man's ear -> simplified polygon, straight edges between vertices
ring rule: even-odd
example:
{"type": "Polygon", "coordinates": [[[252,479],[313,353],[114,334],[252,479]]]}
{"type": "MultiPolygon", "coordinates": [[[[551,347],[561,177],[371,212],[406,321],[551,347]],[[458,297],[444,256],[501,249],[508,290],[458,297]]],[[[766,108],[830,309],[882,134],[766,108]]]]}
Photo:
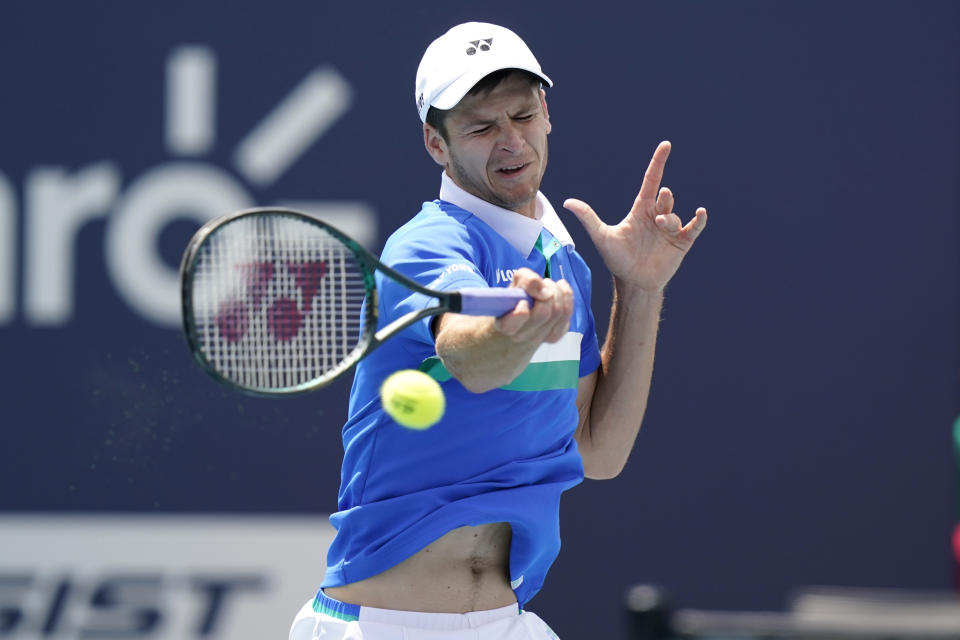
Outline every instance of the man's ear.
{"type": "Polygon", "coordinates": [[[441,166],[446,167],[448,156],[447,146],[445,141],[438,130],[428,123],[424,123],[423,128],[425,148],[435,162],[441,166]]]}
{"type": "Polygon", "coordinates": [[[552,129],[552,125],[550,121],[549,113],[546,101],[545,92],[542,88],[539,90],[540,94],[540,100],[546,122],[546,131],[549,135],[552,129]]]}

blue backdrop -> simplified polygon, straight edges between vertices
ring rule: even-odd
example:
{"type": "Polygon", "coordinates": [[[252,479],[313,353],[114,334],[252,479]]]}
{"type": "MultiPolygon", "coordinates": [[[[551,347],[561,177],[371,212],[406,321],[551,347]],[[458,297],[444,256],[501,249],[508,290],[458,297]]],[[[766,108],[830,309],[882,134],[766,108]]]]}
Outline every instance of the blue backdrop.
{"type": "MultiPolygon", "coordinates": [[[[415,68],[428,41],[458,22],[474,19],[503,23],[524,36],[551,78],[551,163],[542,190],[556,202],[580,196],[611,222],[627,211],[657,141],[674,142],[665,178],[685,219],[701,204],[710,210],[710,225],[668,289],[651,400],[641,436],[626,471],[612,482],[588,482],[569,493],[563,507],[564,548],[543,592],[530,604],[564,637],[614,637],[621,627],[620,596],[634,582],[662,583],[689,607],[777,609],[798,584],[947,588],[954,576],[948,541],[956,513],[950,426],[958,408],[958,4],[951,2],[632,2],[482,3],[185,2],[147,3],[12,1],[0,8],[0,350],[4,362],[0,440],[0,511],[328,512],[334,509],[348,381],[298,399],[256,400],[224,390],[194,367],[170,309],[177,308],[167,289],[188,236],[219,204],[307,201],[349,213],[357,208],[373,249],[438,190],[440,173],[425,152],[412,96],[415,68]],[[297,88],[330,92],[342,101],[322,129],[299,128],[270,167],[258,170],[244,153],[278,104],[296,104],[297,88]],[[183,98],[194,116],[177,116],[176,96],[183,98]]],[[[603,267],[573,216],[566,221],[594,272],[597,326],[605,326],[610,289],[603,267]]]]}

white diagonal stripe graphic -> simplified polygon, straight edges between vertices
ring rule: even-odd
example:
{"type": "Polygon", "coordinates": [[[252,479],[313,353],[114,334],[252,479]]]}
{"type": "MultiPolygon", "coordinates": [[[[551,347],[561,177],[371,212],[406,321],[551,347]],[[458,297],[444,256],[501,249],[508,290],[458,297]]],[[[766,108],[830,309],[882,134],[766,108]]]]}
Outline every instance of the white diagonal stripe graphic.
{"type": "Polygon", "coordinates": [[[168,59],[167,71],[166,120],[166,143],[170,153],[182,155],[199,155],[209,151],[213,145],[216,127],[215,120],[215,85],[216,63],[215,54],[211,49],[201,46],[183,46],[175,50],[168,59]]]}
{"type": "Polygon", "coordinates": [[[261,186],[269,185],[281,174],[317,139],[348,110],[352,99],[352,90],[343,77],[333,68],[328,67],[312,72],[239,143],[235,156],[236,167],[251,181],[261,186]]]}

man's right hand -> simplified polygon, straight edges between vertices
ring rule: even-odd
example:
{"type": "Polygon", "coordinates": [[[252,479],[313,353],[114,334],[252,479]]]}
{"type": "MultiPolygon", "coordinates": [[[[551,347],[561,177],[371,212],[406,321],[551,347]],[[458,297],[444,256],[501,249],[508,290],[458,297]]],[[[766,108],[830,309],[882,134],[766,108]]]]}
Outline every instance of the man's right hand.
{"type": "Polygon", "coordinates": [[[515,272],[511,286],[523,289],[534,301],[532,306],[526,301],[520,301],[512,311],[498,318],[494,318],[447,313],[439,317],[434,325],[436,352],[450,373],[472,392],[480,393],[509,384],[525,369],[537,348],[544,342],[557,342],[568,332],[573,309],[573,294],[568,282],[541,278],[531,270],[522,267],[515,272]]]}
{"type": "Polygon", "coordinates": [[[539,344],[543,342],[553,343],[558,341],[568,332],[573,308],[573,291],[565,280],[555,281],[539,277],[534,271],[527,268],[521,268],[515,271],[510,287],[522,288],[534,301],[532,309],[526,301],[522,301],[510,312],[496,319],[495,324],[496,329],[518,343],[522,342],[539,344]]]}

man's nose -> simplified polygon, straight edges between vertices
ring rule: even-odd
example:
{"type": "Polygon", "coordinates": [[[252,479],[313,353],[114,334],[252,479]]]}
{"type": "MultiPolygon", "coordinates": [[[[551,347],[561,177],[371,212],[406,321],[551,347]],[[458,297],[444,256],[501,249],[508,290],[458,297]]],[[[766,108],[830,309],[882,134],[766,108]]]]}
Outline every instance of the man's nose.
{"type": "Polygon", "coordinates": [[[521,130],[517,124],[512,122],[508,122],[501,127],[500,132],[499,144],[502,149],[514,153],[518,153],[523,147],[526,141],[521,134],[521,130]]]}

